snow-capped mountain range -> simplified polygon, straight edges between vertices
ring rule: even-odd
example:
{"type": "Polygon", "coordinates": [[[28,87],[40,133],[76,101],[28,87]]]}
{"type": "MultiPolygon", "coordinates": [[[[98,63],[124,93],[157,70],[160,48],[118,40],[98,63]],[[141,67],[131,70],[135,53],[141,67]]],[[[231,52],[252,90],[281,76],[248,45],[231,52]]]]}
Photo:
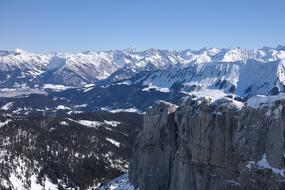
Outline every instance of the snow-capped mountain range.
{"type": "Polygon", "coordinates": [[[72,86],[79,86],[84,84],[93,83],[99,80],[105,79],[120,69],[128,69],[135,73],[142,70],[151,69],[149,68],[162,69],[170,65],[174,65],[180,62],[178,59],[171,51],[149,50],[142,52],[135,52],[130,50],[114,51],[89,52],[77,53],[58,53],[44,54],[32,53],[19,49],[12,51],[1,51],[0,54],[1,84],[2,87],[24,85],[31,87],[37,87],[37,86],[45,83],[60,84],[72,86]]]}
{"type": "Polygon", "coordinates": [[[273,96],[278,94],[279,99],[285,96],[285,46],[279,46],[274,48],[267,47],[255,50],[236,48],[205,48],[197,51],[189,50],[174,51],[153,49],[139,52],[132,49],[94,52],[72,53],[52,53],[48,54],[32,53],[18,49],[11,51],[0,51],[0,106],[8,110],[17,112],[21,110],[25,113],[31,110],[40,110],[53,112],[62,105],[74,111],[93,111],[105,109],[112,110],[124,110],[128,109],[144,111],[156,101],[161,100],[178,103],[182,97],[190,95],[201,96],[209,96],[214,99],[227,97],[243,102],[254,96],[273,96]],[[87,105],[82,107],[77,105],[87,105]]]}
{"type": "MultiPolygon", "coordinates": [[[[139,52],[132,49],[107,51],[92,51],[77,53],[33,53],[19,49],[12,51],[0,51],[0,87],[7,87],[28,86],[32,88],[36,88],[45,84],[58,84],[70,86],[80,86],[92,83],[112,77],[112,81],[120,79],[125,79],[130,77],[139,72],[149,70],[164,70],[169,68],[180,69],[184,69],[188,67],[196,67],[201,78],[206,77],[213,72],[217,73],[221,76],[225,70],[230,77],[235,77],[232,72],[243,72],[243,67],[248,72],[253,72],[257,69],[274,69],[280,60],[285,59],[285,47],[279,45],[276,49],[267,47],[255,50],[250,49],[232,48],[226,48],[222,49],[214,48],[206,48],[199,50],[186,50],[174,51],[154,49],[150,49],[139,52]],[[208,70],[206,74],[204,70],[208,70]]],[[[279,75],[281,75],[279,66],[277,66],[279,75]]]]}

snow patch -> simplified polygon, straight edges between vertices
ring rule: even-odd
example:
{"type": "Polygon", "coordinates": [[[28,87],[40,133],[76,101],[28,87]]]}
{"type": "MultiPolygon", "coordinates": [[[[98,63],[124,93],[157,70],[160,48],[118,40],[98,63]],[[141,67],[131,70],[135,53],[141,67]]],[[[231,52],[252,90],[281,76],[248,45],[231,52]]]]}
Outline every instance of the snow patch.
{"type": "Polygon", "coordinates": [[[60,122],[61,125],[68,126],[69,124],[65,121],[60,122]]]}
{"type": "Polygon", "coordinates": [[[47,68],[47,69],[51,71],[54,70],[55,70],[65,65],[66,63],[66,59],[62,57],[54,56],[50,59],[49,65],[48,63],[47,68]]]}
{"type": "Polygon", "coordinates": [[[244,103],[239,101],[237,101],[231,98],[228,98],[229,95],[233,97],[234,99],[235,95],[233,94],[227,94],[222,91],[223,90],[211,89],[200,89],[202,90],[191,92],[187,92],[183,91],[181,92],[188,95],[192,95],[196,96],[195,100],[199,101],[199,99],[203,100],[204,98],[208,100],[211,103],[218,102],[220,103],[219,99],[220,100],[224,99],[226,100],[225,104],[231,105],[237,108],[238,109],[242,109],[244,105],[244,103]]]}
{"type": "Polygon", "coordinates": [[[11,119],[9,119],[4,122],[0,122],[0,127],[2,127],[6,125],[10,122],[11,122],[11,119]]]}
{"type": "Polygon", "coordinates": [[[68,107],[63,105],[59,105],[54,109],[61,110],[72,110],[68,107]]]}
{"type": "Polygon", "coordinates": [[[45,189],[48,190],[58,190],[58,189],[57,185],[53,184],[49,178],[47,177],[45,177],[45,189]]]}
{"type": "Polygon", "coordinates": [[[110,138],[106,138],[106,140],[118,147],[120,147],[120,142],[114,140],[110,138]]]}
{"type": "Polygon", "coordinates": [[[74,106],[76,108],[83,108],[88,106],[88,104],[83,104],[74,106]]]}
{"type": "Polygon", "coordinates": [[[142,89],[142,91],[151,91],[149,90],[153,89],[160,92],[166,93],[170,92],[170,89],[165,87],[160,87],[152,85],[150,85],[147,87],[142,89]]]}
{"type": "Polygon", "coordinates": [[[44,84],[43,89],[48,89],[56,91],[62,91],[66,90],[70,88],[74,88],[70,86],[59,85],[51,84],[44,84]]]}
{"type": "Polygon", "coordinates": [[[37,178],[36,175],[32,175],[30,179],[31,181],[31,190],[43,190],[43,189],[42,185],[38,184],[37,178]]]}
{"type": "Polygon", "coordinates": [[[201,89],[201,90],[188,93],[186,94],[193,95],[194,95],[198,97],[204,97],[208,98],[212,101],[215,101],[222,98],[226,96],[226,95],[228,95],[221,90],[213,89],[201,89]]]}
{"type": "Polygon", "coordinates": [[[247,105],[251,107],[256,109],[257,108],[261,106],[268,106],[270,107],[275,101],[285,99],[285,93],[281,93],[279,94],[274,96],[270,96],[260,95],[254,96],[248,99],[247,101],[247,105]]]}
{"type": "Polygon", "coordinates": [[[135,189],[131,183],[129,181],[128,174],[124,174],[126,175],[123,175],[111,181],[105,185],[97,189],[98,190],[135,190],[135,189]]]}
{"type": "Polygon", "coordinates": [[[82,125],[89,127],[96,127],[102,125],[102,122],[97,121],[83,120],[77,120],[79,121],[73,120],[74,121],[82,125]]]}
{"type": "Polygon", "coordinates": [[[285,171],[284,169],[279,169],[272,166],[270,164],[267,160],[266,155],[267,154],[263,154],[261,160],[260,160],[256,163],[253,161],[249,161],[247,165],[245,166],[250,170],[251,170],[253,166],[257,166],[259,168],[264,169],[268,169],[272,170],[273,173],[280,175],[283,177],[285,177],[284,173],[285,171]]]}
{"type": "Polygon", "coordinates": [[[118,85],[131,85],[131,82],[129,81],[122,81],[124,82],[115,83],[118,85]]]}
{"type": "Polygon", "coordinates": [[[101,110],[103,111],[107,111],[112,113],[125,112],[141,113],[143,112],[141,112],[136,108],[132,108],[118,109],[114,109],[107,107],[102,107],[101,110]]]}
{"type": "Polygon", "coordinates": [[[17,178],[15,174],[13,173],[12,173],[9,178],[9,180],[11,183],[14,189],[18,190],[22,190],[26,189],[24,187],[23,181],[22,183],[21,179],[17,178]]]}
{"type": "Polygon", "coordinates": [[[15,97],[28,95],[33,94],[45,94],[45,92],[43,92],[37,89],[32,89],[23,85],[24,86],[20,86],[15,88],[4,88],[0,89],[0,97],[15,97]]]}
{"type": "Polygon", "coordinates": [[[269,169],[270,169],[274,172],[272,173],[278,174],[284,177],[284,169],[279,169],[271,166],[268,162],[266,157],[266,153],[265,155],[264,153],[261,160],[257,162],[257,165],[262,168],[269,169]]]}
{"type": "Polygon", "coordinates": [[[85,83],[84,88],[89,88],[94,86],[96,85],[92,83],[90,84],[86,84],[85,83]]]}
{"type": "Polygon", "coordinates": [[[104,123],[113,127],[117,127],[117,125],[121,124],[121,122],[115,121],[110,121],[104,120],[104,123]]]}
{"type": "Polygon", "coordinates": [[[1,107],[1,110],[8,110],[13,106],[14,102],[9,102],[7,103],[1,107]]]}

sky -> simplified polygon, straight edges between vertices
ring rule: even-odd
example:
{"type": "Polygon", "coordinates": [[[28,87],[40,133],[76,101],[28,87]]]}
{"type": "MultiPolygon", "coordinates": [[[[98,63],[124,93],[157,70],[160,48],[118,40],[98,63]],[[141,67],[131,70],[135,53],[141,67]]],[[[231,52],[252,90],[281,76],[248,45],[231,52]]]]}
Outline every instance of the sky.
{"type": "Polygon", "coordinates": [[[285,0],[279,0],[99,0],[0,0],[0,50],[11,50],[18,48],[36,52],[49,52],[53,51],[72,52],[95,50],[125,49],[132,46],[138,50],[142,50],[150,48],[156,48],[173,50],[188,49],[200,49],[204,47],[229,47],[260,48],[264,46],[274,47],[280,44],[285,46],[285,0]]]}

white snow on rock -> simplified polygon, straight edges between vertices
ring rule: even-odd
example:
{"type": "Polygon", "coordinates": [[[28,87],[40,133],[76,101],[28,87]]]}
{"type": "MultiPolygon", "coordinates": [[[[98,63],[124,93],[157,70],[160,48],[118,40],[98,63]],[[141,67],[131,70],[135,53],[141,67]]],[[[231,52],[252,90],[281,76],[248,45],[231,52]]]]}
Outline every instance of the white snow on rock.
{"type": "MultiPolygon", "coordinates": [[[[16,167],[12,169],[12,170],[9,177],[9,182],[11,183],[5,182],[4,181],[5,186],[9,186],[10,185],[13,190],[58,190],[58,189],[57,185],[52,183],[50,179],[46,176],[45,176],[43,185],[41,185],[37,179],[38,174],[33,174],[29,177],[27,178],[26,174],[29,169],[26,165],[24,159],[19,158],[15,158],[12,162],[17,165],[16,166],[16,167]],[[28,185],[27,184],[28,180],[30,182],[30,186],[28,185]]],[[[34,172],[36,172],[38,168],[34,168],[34,172]]]]}
{"type": "Polygon", "coordinates": [[[112,109],[108,107],[102,107],[102,109],[101,107],[102,111],[107,111],[112,113],[125,112],[130,112],[133,113],[131,112],[138,113],[142,113],[136,108],[132,108],[118,109],[112,109]]]}
{"type": "Polygon", "coordinates": [[[47,69],[51,71],[59,68],[65,65],[66,63],[66,59],[62,57],[57,56],[53,56],[50,60],[48,66],[47,64],[47,69]]]}
{"type": "Polygon", "coordinates": [[[117,127],[117,125],[121,124],[121,122],[115,121],[110,121],[104,120],[104,123],[113,127],[117,127]]]}
{"type": "Polygon", "coordinates": [[[270,169],[276,174],[278,174],[284,177],[284,169],[279,169],[272,166],[268,163],[266,156],[266,154],[263,154],[262,158],[261,160],[257,162],[257,165],[262,168],[269,169],[270,169]]]}
{"type": "Polygon", "coordinates": [[[63,105],[59,105],[54,109],[61,110],[72,110],[68,107],[63,105]]]}
{"type": "Polygon", "coordinates": [[[69,124],[65,121],[60,122],[61,125],[68,126],[69,124]]]}
{"type": "Polygon", "coordinates": [[[4,88],[0,89],[0,97],[12,97],[23,96],[33,94],[45,94],[45,92],[43,92],[37,89],[32,89],[24,85],[16,88],[4,88]]]}
{"type": "Polygon", "coordinates": [[[44,84],[43,89],[48,89],[56,91],[62,91],[68,89],[73,87],[61,85],[48,84],[44,84]]]}
{"type": "Polygon", "coordinates": [[[128,174],[125,174],[109,182],[105,185],[96,189],[97,190],[135,190],[135,188],[130,183],[128,178],[128,174]]]}
{"type": "Polygon", "coordinates": [[[14,188],[14,189],[19,190],[24,190],[24,185],[22,181],[18,178],[14,175],[16,174],[11,174],[9,178],[9,180],[14,188]]]}
{"type": "Polygon", "coordinates": [[[237,101],[231,98],[227,98],[229,95],[233,97],[235,97],[235,95],[233,94],[227,94],[222,91],[223,90],[211,89],[200,89],[200,90],[192,92],[182,92],[185,94],[189,95],[193,95],[197,98],[194,98],[199,101],[199,99],[203,100],[204,98],[210,102],[208,103],[212,103],[216,102],[220,103],[219,99],[220,100],[224,99],[225,100],[225,104],[233,106],[237,108],[237,109],[241,109],[244,107],[244,103],[242,102],[237,101]]]}
{"type": "Polygon", "coordinates": [[[6,121],[2,122],[0,122],[0,127],[2,127],[6,125],[10,122],[11,122],[11,119],[7,119],[6,121]]]}
{"type": "Polygon", "coordinates": [[[115,84],[117,85],[130,85],[132,83],[129,81],[125,81],[121,82],[115,84]]]}
{"type": "Polygon", "coordinates": [[[79,121],[74,120],[72,121],[76,121],[78,123],[87,127],[96,127],[101,125],[104,123],[97,121],[83,120],[77,120],[79,121]]]}
{"type": "Polygon", "coordinates": [[[36,175],[32,175],[31,180],[30,178],[31,184],[31,189],[29,190],[58,190],[58,186],[57,185],[52,183],[50,179],[46,176],[45,177],[44,186],[40,185],[37,180],[36,175]]]}
{"type": "Polygon", "coordinates": [[[45,177],[45,190],[58,190],[58,189],[57,185],[53,184],[49,178],[47,177],[45,177]]]}
{"type": "Polygon", "coordinates": [[[257,162],[252,161],[248,162],[249,163],[245,166],[250,170],[251,170],[253,166],[257,166],[259,168],[264,169],[268,169],[272,170],[272,172],[279,175],[283,177],[285,177],[285,170],[283,169],[279,169],[272,166],[270,164],[267,159],[267,158],[266,154],[263,154],[261,160],[260,160],[257,162]]]}
{"type": "Polygon", "coordinates": [[[88,104],[83,104],[74,106],[76,108],[83,108],[88,106],[88,104]]]}
{"type": "Polygon", "coordinates": [[[276,119],[277,121],[278,117],[279,119],[283,108],[283,107],[284,106],[280,105],[276,107],[270,107],[272,108],[268,110],[265,115],[271,119],[276,119]]]}
{"type": "Polygon", "coordinates": [[[280,93],[280,94],[274,96],[270,96],[260,95],[254,96],[248,99],[247,101],[247,105],[254,108],[257,108],[261,106],[268,106],[270,107],[275,101],[285,99],[285,95],[284,93],[280,93]]]}
{"type": "Polygon", "coordinates": [[[85,83],[84,88],[88,88],[93,87],[96,85],[92,83],[90,84],[86,84],[85,83]]]}
{"type": "Polygon", "coordinates": [[[120,142],[114,140],[110,138],[106,138],[106,140],[118,147],[120,147],[120,142]]]}
{"type": "Polygon", "coordinates": [[[30,179],[31,181],[31,190],[42,190],[43,188],[43,186],[39,184],[38,185],[37,176],[36,175],[32,175],[30,179]]]}
{"type": "Polygon", "coordinates": [[[227,94],[222,91],[223,90],[211,89],[203,89],[196,91],[187,93],[188,92],[184,92],[186,93],[190,95],[194,95],[198,97],[204,97],[208,98],[212,101],[213,101],[217,100],[226,96],[227,94]]]}
{"type": "Polygon", "coordinates": [[[165,87],[163,88],[164,87],[160,87],[152,85],[148,85],[148,87],[142,89],[142,91],[151,91],[149,90],[153,89],[157,91],[166,93],[170,92],[170,89],[165,87]]]}
{"type": "Polygon", "coordinates": [[[81,111],[71,111],[73,110],[69,111],[66,113],[70,115],[73,114],[78,114],[83,112],[81,111]]]}
{"type": "MultiPolygon", "coordinates": [[[[122,123],[118,121],[112,121],[104,120],[103,122],[99,121],[87,120],[76,120],[69,118],[67,118],[71,121],[78,123],[87,127],[96,127],[104,125],[113,126],[111,127],[116,127],[120,124],[122,123]]],[[[62,121],[61,124],[65,124],[66,123],[62,123],[66,121],[62,121]]],[[[68,124],[67,122],[66,124],[68,124]]]]}
{"type": "Polygon", "coordinates": [[[9,102],[7,103],[1,107],[1,110],[9,110],[10,108],[11,107],[12,107],[14,103],[13,102],[9,102]]]}

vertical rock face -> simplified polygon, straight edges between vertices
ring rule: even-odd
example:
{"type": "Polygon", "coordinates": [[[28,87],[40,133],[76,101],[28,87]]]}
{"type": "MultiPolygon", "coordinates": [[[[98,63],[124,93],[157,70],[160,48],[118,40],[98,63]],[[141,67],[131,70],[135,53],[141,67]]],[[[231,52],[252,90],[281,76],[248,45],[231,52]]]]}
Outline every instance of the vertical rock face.
{"type": "Polygon", "coordinates": [[[130,167],[130,179],[133,184],[141,190],[213,190],[230,189],[228,190],[251,189],[285,189],[285,179],[284,175],[285,167],[285,150],[284,146],[285,140],[285,102],[280,101],[269,107],[261,107],[257,109],[243,107],[240,111],[231,101],[224,99],[211,103],[205,99],[200,101],[188,99],[177,108],[175,105],[163,102],[158,103],[152,108],[147,113],[144,120],[144,128],[135,145],[134,150],[134,158],[130,167]]]}
{"type": "Polygon", "coordinates": [[[169,166],[173,156],[173,152],[175,144],[172,142],[175,137],[175,124],[172,122],[174,118],[173,112],[176,110],[176,106],[165,102],[161,102],[156,105],[145,115],[144,122],[144,127],[141,136],[138,137],[138,141],[135,145],[135,157],[132,166],[131,174],[135,183],[142,189],[164,189],[168,188],[170,177],[170,170],[169,166]]]}

